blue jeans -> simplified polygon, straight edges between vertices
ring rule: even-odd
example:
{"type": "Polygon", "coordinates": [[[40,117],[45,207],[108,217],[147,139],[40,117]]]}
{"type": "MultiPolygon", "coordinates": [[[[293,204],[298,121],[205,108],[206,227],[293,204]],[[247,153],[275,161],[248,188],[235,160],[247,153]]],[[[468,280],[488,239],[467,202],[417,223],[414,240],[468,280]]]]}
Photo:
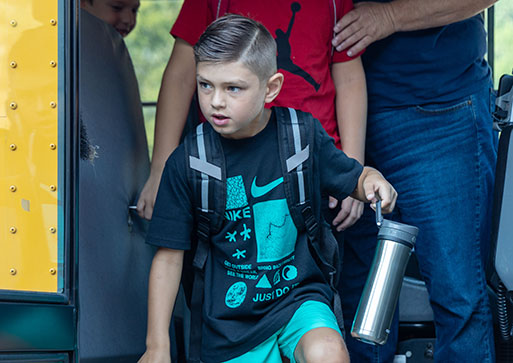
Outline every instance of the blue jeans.
{"type": "MultiPolygon", "coordinates": [[[[484,262],[488,252],[490,230],[491,208],[497,145],[497,135],[492,129],[491,111],[495,100],[491,86],[483,91],[448,104],[432,104],[369,115],[366,150],[369,164],[374,164],[395,187],[399,196],[393,218],[420,229],[415,249],[421,273],[427,285],[434,314],[436,334],[435,360],[442,362],[494,362],[494,350],[492,320],[486,289],[484,262]]],[[[344,262],[340,288],[347,333],[347,343],[352,362],[392,362],[397,340],[397,314],[392,332],[386,345],[378,347],[358,342],[350,337],[350,328],[375,250],[377,232],[373,213],[368,207],[362,219],[344,233],[344,262]]]]}

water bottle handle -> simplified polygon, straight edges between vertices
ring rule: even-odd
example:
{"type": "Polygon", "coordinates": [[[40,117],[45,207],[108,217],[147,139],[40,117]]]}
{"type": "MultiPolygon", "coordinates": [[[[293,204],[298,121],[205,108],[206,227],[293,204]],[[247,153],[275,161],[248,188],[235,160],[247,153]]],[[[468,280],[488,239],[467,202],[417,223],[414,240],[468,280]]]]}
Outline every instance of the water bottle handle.
{"type": "Polygon", "coordinates": [[[381,200],[378,199],[377,203],[376,201],[376,224],[378,227],[379,228],[381,227],[383,220],[383,218],[381,210],[381,200]]]}

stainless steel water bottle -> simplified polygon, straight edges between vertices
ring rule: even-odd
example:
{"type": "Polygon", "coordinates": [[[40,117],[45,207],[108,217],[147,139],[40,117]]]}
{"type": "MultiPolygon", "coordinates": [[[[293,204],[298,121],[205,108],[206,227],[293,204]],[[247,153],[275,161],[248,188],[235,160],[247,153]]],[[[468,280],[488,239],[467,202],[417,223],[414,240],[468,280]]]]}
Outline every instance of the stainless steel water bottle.
{"type": "Polygon", "coordinates": [[[360,301],[352,326],[351,335],[358,340],[371,344],[384,344],[387,340],[398,299],[406,267],[418,233],[417,227],[382,219],[381,214],[381,205],[379,201],[376,206],[376,221],[379,227],[377,248],[371,268],[360,301]]]}

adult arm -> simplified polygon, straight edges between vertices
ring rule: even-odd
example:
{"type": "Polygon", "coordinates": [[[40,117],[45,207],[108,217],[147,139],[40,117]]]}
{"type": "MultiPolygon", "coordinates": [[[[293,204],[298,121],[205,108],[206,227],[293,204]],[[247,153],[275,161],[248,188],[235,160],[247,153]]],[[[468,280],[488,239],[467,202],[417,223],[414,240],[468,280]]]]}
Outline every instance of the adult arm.
{"type": "Polygon", "coordinates": [[[148,317],[146,347],[146,351],[139,361],[139,363],[171,362],[170,353],[170,347],[169,326],[179,286],[182,269],[184,251],[164,248],[160,248],[154,256],[150,273],[148,296],[148,317]]]}
{"type": "Polygon", "coordinates": [[[497,0],[433,0],[429,1],[421,0],[394,0],[386,3],[365,1],[355,4],[355,8],[340,19],[335,26],[336,35],[332,41],[338,52],[347,49],[348,55],[356,54],[374,42],[400,31],[411,31],[441,26],[466,19],[478,13],[494,4],[497,0]]]}
{"type": "Polygon", "coordinates": [[[194,54],[192,46],[181,38],[176,38],[171,56],[164,72],[158,99],[156,117],[154,144],[150,175],[141,192],[137,205],[138,214],[143,218],[151,219],[156,196],[165,162],[174,149],[179,145],[180,138],[183,131],[192,98],[196,87],[194,54]]]}
{"type": "MultiPolygon", "coordinates": [[[[367,97],[365,76],[360,57],[346,62],[334,63],[331,71],[336,91],[336,109],[337,121],[342,149],[348,156],[358,160],[363,166],[364,162],[366,127],[367,105],[367,97]]],[[[341,202],[340,210],[333,221],[333,225],[340,231],[349,227],[355,223],[361,216],[363,212],[363,203],[349,196],[341,202]]],[[[330,197],[330,208],[336,207],[336,200],[330,197]]]]}

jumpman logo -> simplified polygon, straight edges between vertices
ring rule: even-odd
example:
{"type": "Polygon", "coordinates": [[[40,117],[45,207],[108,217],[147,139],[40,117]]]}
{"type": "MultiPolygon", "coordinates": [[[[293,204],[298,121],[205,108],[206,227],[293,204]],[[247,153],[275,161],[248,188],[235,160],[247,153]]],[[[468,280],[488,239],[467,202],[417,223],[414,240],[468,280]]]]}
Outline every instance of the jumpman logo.
{"type": "Polygon", "coordinates": [[[291,58],[291,46],[289,40],[296,13],[301,9],[301,5],[296,2],[291,3],[292,16],[287,31],[285,32],[281,29],[275,30],[277,49],[278,53],[277,58],[278,67],[289,72],[297,75],[303,78],[314,87],[317,92],[320,86],[320,84],[315,81],[312,76],[293,62],[291,58]]]}

